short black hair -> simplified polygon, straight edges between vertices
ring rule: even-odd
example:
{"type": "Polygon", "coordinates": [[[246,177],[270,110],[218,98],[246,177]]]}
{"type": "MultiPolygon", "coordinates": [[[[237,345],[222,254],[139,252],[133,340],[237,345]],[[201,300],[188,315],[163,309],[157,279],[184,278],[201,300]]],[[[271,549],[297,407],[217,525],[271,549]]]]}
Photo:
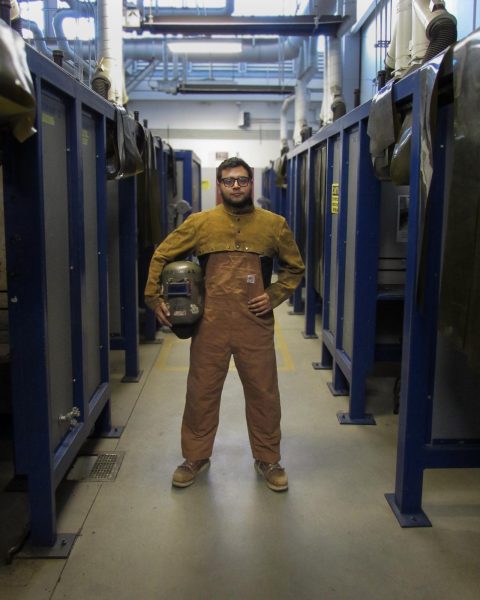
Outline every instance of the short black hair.
{"type": "Polygon", "coordinates": [[[217,181],[220,181],[223,170],[230,169],[240,166],[246,169],[250,178],[253,179],[253,171],[251,167],[242,159],[237,157],[230,157],[223,161],[217,168],[216,173],[217,181]]]}

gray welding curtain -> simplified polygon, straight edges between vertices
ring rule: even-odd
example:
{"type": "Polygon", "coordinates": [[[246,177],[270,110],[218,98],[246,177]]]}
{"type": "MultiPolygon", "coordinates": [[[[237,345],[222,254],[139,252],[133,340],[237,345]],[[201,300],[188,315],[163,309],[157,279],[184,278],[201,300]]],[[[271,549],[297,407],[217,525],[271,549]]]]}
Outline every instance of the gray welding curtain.
{"type": "Polygon", "coordinates": [[[454,345],[466,355],[469,366],[480,372],[480,166],[478,157],[480,149],[480,113],[479,109],[480,87],[480,32],[475,32],[454,47],[454,154],[451,186],[446,208],[447,212],[439,312],[439,329],[454,345]]]}

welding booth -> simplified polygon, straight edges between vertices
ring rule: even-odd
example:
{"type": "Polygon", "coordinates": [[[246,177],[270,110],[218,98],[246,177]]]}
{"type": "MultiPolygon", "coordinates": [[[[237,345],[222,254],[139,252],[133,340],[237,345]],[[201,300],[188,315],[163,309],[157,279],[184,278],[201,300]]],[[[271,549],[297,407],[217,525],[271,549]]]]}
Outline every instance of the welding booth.
{"type": "Polygon", "coordinates": [[[480,289],[478,168],[474,165],[480,129],[473,82],[478,79],[478,33],[474,33],[399,81],[392,80],[370,101],[323,128],[288,153],[287,209],[290,222],[306,261],[305,291],[297,290],[293,305],[301,312],[305,301],[305,337],[315,337],[319,296],[321,300],[320,358],[313,367],[332,370],[331,392],[335,396],[349,396],[349,408],[337,414],[340,425],[375,425],[375,417],[366,411],[368,401],[366,383],[376,363],[398,361],[399,427],[395,492],[385,496],[403,528],[431,525],[421,506],[424,469],[480,467],[480,406],[477,399],[480,382],[480,322],[477,309],[480,289]]]}
{"type": "MultiPolygon", "coordinates": [[[[153,249],[168,233],[168,203],[174,192],[175,152],[124,109],[105,100],[52,61],[27,47],[21,78],[24,88],[25,114],[21,119],[1,114],[1,187],[4,209],[7,272],[5,313],[8,317],[7,355],[11,382],[9,391],[13,425],[15,479],[11,486],[26,489],[30,502],[29,551],[36,556],[67,556],[76,534],[57,532],[55,490],[68,471],[88,436],[119,437],[123,428],[110,423],[110,350],[122,351],[124,358],[124,382],[138,381],[141,374],[139,367],[140,320],[151,337],[155,335],[154,317],[140,319],[146,273],[153,249]]],[[[192,194],[188,198],[195,210],[200,207],[200,176],[198,163],[191,160],[183,170],[191,179],[192,194]]],[[[189,190],[188,178],[182,189],[189,190]]],[[[183,151],[181,160],[186,160],[187,152],[183,151]]]]}

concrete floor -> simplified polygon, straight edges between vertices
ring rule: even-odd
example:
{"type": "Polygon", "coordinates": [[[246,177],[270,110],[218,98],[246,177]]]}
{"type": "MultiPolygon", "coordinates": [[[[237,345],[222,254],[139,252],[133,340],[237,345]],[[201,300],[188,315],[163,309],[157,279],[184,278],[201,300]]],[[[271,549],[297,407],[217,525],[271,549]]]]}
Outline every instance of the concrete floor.
{"type": "Polygon", "coordinates": [[[302,338],[303,317],[288,315],[285,305],[276,310],[278,327],[277,344],[283,412],[283,463],[289,472],[290,490],[280,495],[270,491],[255,473],[247,439],[241,388],[237,373],[232,367],[224,391],[220,425],[210,469],[189,489],[171,489],[171,473],[181,460],[179,434],[188,358],[188,343],[166,333],[163,344],[141,346],[142,380],[138,383],[122,384],[121,354],[112,356],[113,424],[126,426],[120,440],[89,441],[86,453],[117,449],[126,452],[116,480],[108,483],[64,481],[58,491],[58,532],[80,532],[68,559],[15,559],[11,565],[0,567],[0,595],[3,600],[84,599],[111,600],[203,600],[366,599],[477,600],[480,596],[480,470],[443,470],[426,472],[422,505],[434,527],[423,529],[401,529],[383,495],[394,490],[397,418],[392,412],[392,378],[369,380],[368,410],[376,416],[377,427],[339,426],[335,412],[348,409],[348,398],[332,398],[326,384],[331,378],[331,371],[314,371],[310,363],[320,359],[320,341],[302,338]]]}

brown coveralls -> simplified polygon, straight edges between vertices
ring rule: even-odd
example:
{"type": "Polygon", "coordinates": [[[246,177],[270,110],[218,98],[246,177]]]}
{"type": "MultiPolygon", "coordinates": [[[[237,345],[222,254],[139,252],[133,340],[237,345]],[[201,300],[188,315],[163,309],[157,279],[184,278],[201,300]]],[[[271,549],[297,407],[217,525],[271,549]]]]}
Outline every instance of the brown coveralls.
{"type": "Polygon", "coordinates": [[[279,256],[278,280],[266,289],[273,308],[291,295],[300,282],[304,271],[303,262],[290,230],[282,216],[252,206],[246,211],[220,205],[214,209],[192,215],[159,245],[152,259],[145,294],[145,302],[153,309],[161,299],[159,282],[163,266],[179,257],[193,253],[198,256],[209,254],[206,271],[205,311],[197,330],[192,338],[185,410],[182,425],[182,450],[184,458],[193,461],[210,458],[218,425],[221,394],[232,354],[244,389],[248,431],[253,457],[263,462],[274,463],[280,461],[280,403],[274,342],[274,312],[257,318],[249,309],[246,302],[264,292],[260,261],[260,255],[279,256]]]}

